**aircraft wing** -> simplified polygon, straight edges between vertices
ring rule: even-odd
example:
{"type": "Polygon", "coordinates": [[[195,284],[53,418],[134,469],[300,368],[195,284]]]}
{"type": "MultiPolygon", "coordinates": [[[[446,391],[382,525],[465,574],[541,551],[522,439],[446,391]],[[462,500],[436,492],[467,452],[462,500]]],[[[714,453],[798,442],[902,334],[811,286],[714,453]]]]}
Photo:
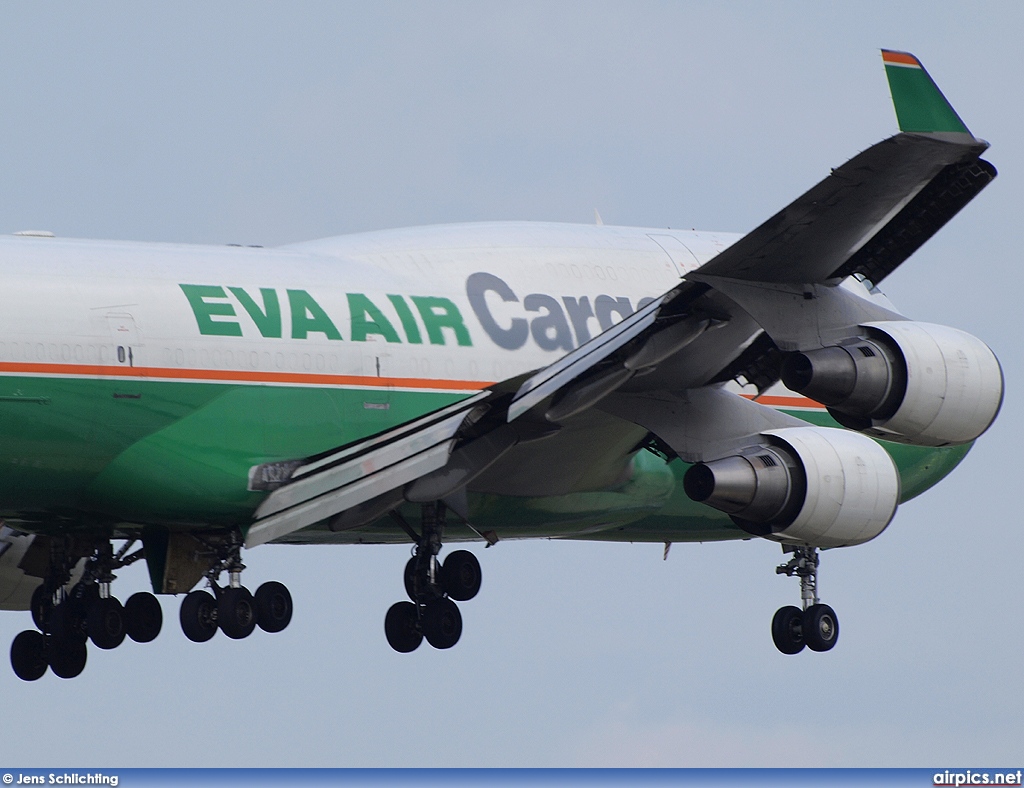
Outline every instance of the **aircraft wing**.
{"type": "MultiPolygon", "coordinates": [[[[857,155],[799,198],[683,280],[677,287],[559,360],[525,378],[504,381],[468,399],[374,437],[310,458],[255,467],[251,473],[250,488],[270,490],[247,534],[247,547],[261,544],[326,521],[332,530],[355,528],[379,518],[404,502],[449,501],[457,511],[457,499],[499,461],[529,462],[540,456],[559,457],[558,448],[585,445],[573,436],[602,434],[636,450],[635,432],[651,434],[683,459],[694,462],[724,456],[758,433],[802,422],[726,390],[720,383],[735,376],[757,384],[761,391],[777,379],[770,362],[778,350],[823,347],[828,333],[875,320],[904,320],[882,305],[838,285],[853,274],[877,284],[969,202],[997,174],[980,156],[988,145],[971,134],[916,59],[907,53],[882,51],[901,132],[857,155]],[[818,302],[812,318],[802,307],[808,299],[818,302]],[[548,449],[539,455],[530,449],[541,440],[548,449]]],[[[537,471],[551,477],[576,473],[568,459],[537,471]]],[[[584,451],[580,463],[593,461],[584,451]]]]}

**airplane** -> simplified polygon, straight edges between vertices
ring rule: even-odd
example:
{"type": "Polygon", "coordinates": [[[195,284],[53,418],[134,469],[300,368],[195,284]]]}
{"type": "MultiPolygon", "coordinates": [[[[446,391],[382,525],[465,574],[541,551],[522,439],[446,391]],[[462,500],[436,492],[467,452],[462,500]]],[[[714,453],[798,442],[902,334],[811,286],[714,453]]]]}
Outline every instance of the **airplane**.
{"type": "Polygon", "coordinates": [[[30,611],[34,626],[15,636],[10,653],[14,673],[23,680],[80,675],[90,650],[154,640],[164,625],[158,594],[183,595],[178,623],[191,641],[282,631],[292,619],[293,601],[286,585],[268,580],[251,593],[243,582],[243,551],[267,544],[409,544],[413,550],[403,574],[407,595],[384,615],[385,640],[397,652],[453,647],[463,631],[459,605],[477,596],[483,575],[475,552],[446,545],[537,538],[665,543],[761,538],[781,544],[784,562],[775,571],[799,579],[801,604],[782,607],[771,621],[772,642],[784,654],[829,651],[839,639],[838,616],[816,593],[821,551],[866,543],[885,531],[899,504],[924,492],[952,471],[1000,412],[1004,386],[1000,363],[985,343],[959,329],[910,320],[883,295],[878,285],[983,189],[997,173],[981,156],[989,144],[973,136],[913,54],[882,50],[900,132],[860,153],[747,235],[648,228],[525,222],[474,223],[367,232],[270,248],[76,240],[31,230],[0,238],[0,266],[8,295],[0,324],[0,607],[30,611]],[[112,593],[116,571],[144,559],[153,588],[120,602],[112,593]]]}

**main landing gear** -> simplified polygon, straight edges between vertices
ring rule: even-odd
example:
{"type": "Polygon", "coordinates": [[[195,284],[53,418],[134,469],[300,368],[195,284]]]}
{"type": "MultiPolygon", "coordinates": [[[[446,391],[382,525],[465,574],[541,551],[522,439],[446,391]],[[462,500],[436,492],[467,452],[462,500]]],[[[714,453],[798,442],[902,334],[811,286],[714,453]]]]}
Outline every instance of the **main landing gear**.
{"type": "Polygon", "coordinates": [[[87,659],[87,641],[104,650],[116,649],[127,638],[142,643],[154,640],[162,629],[162,610],[154,595],[144,592],[134,594],[123,604],[111,594],[111,584],[115,578],[114,570],[128,565],[143,557],[143,549],[127,554],[136,540],[128,540],[115,555],[110,541],[101,541],[87,561],[81,580],[67,589],[77,557],[58,547],[54,549],[47,576],[33,594],[29,608],[37,630],[25,630],[15,637],[10,652],[12,667],[16,675],[26,681],[33,681],[42,677],[48,669],[60,678],[72,678],[83,672],[87,659]]]}
{"type": "Polygon", "coordinates": [[[441,548],[446,510],[442,502],[423,504],[421,533],[417,534],[396,511],[393,516],[416,544],[412,557],[406,565],[404,579],[406,591],[411,601],[400,601],[391,606],[385,618],[385,633],[389,644],[396,651],[403,653],[414,651],[424,639],[434,648],[447,649],[455,645],[461,636],[462,620],[456,601],[467,601],[477,595],[481,584],[481,571],[479,563],[473,554],[464,550],[453,551],[442,563],[436,558],[441,548]]]}
{"type": "Polygon", "coordinates": [[[838,640],[839,630],[838,618],[832,608],[819,602],[817,594],[817,574],[819,559],[817,548],[799,546],[792,549],[793,557],[786,563],[777,567],[776,573],[800,577],[802,608],[787,606],[779,609],[772,619],[772,638],[778,650],[785,654],[798,654],[805,646],[814,651],[823,652],[832,649],[838,640]]]}
{"type": "Polygon", "coordinates": [[[195,590],[186,595],[180,607],[179,616],[182,631],[190,641],[203,642],[210,640],[219,629],[231,639],[245,639],[258,627],[267,632],[280,632],[289,625],[292,615],[292,598],[286,586],[276,581],[266,582],[259,587],[254,595],[241,584],[241,573],[245,568],[240,559],[241,541],[237,534],[219,548],[217,560],[206,574],[212,593],[204,590],[195,590]],[[222,588],[216,580],[223,571],[228,573],[228,585],[222,588]]]}

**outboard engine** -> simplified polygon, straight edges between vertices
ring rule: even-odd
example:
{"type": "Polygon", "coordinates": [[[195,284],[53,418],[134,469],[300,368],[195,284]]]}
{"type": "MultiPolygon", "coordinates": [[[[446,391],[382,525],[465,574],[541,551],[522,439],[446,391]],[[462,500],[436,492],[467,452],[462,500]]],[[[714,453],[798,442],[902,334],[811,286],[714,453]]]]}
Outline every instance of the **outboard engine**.
{"type": "Polygon", "coordinates": [[[853,338],[831,347],[787,354],[782,366],[782,380],[788,388],[824,404],[835,419],[842,425],[882,439],[924,446],[956,445],[973,441],[986,431],[999,412],[1003,394],[1003,375],[998,361],[989,347],[966,332],[935,324],[901,321],[866,324],[867,337],[853,338]]]}

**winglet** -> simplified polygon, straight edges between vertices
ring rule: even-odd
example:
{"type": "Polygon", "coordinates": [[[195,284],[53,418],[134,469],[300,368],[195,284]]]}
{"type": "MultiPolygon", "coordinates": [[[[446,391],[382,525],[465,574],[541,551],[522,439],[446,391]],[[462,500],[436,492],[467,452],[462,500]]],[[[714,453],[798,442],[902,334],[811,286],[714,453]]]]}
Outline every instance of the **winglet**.
{"type": "Polygon", "coordinates": [[[917,58],[910,53],[882,49],[882,56],[899,125],[901,131],[917,133],[958,133],[970,135],[971,133],[941,92],[917,58]]]}

